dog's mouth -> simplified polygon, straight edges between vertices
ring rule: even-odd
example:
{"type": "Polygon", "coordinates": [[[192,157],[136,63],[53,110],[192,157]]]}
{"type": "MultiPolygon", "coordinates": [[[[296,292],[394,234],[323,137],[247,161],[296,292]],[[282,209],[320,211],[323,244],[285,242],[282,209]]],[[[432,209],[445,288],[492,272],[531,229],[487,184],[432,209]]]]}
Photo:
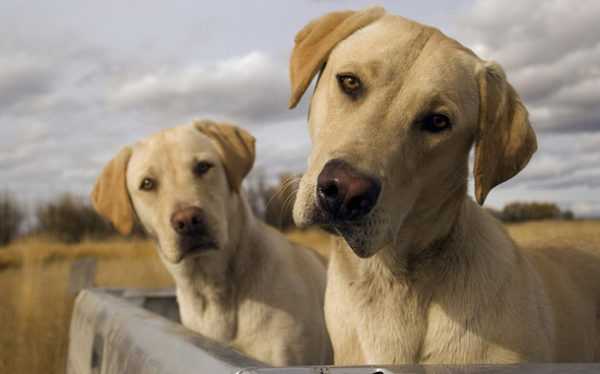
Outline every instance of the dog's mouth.
{"type": "Polygon", "coordinates": [[[177,249],[174,254],[173,252],[166,253],[161,250],[165,259],[172,264],[178,264],[185,260],[191,259],[203,255],[208,252],[219,250],[218,242],[211,236],[207,235],[197,236],[182,236],[177,241],[177,249]]]}
{"type": "Polygon", "coordinates": [[[209,251],[218,249],[218,245],[216,241],[212,236],[206,233],[206,234],[191,236],[184,236],[180,237],[178,241],[179,255],[179,262],[187,258],[194,257],[209,251]]]}

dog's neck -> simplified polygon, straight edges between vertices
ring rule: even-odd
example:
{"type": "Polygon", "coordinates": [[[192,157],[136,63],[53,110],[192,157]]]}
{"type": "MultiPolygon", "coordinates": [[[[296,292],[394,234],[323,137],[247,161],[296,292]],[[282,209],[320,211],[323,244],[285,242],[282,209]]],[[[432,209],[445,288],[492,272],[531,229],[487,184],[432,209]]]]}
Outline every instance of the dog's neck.
{"type": "Polygon", "coordinates": [[[227,244],[217,250],[223,253],[211,253],[187,260],[170,271],[175,280],[179,302],[182,309],[182,317],[187,326],[207,336],[223,341],[228,341],[235,338],[237,326],[237,317],[236,312],[238,303],[244,298],[246,282],[244,280],[250,273],[248,269],[248,263],[254,260],[253,248],[247,247],[241,248],[242,244],[248,241],[256,229],[256,223],[254,217],[244,196],[239,194],[233,194],[229,205],[230,211],[228,215],[229,225],[227,244]]]}
{"type": "Polygon", "coordinates": [[[402,282],[407,284],[426,283],[445,281],[458,275],[468,276],[470,264],[477,263],[480,269],[486,268],[498,272],[507,273],[506,267],[514,260],[514,244],[502,226],[486,213],[467,195],[465,189],[457,189],[447,199],[440,201],[436,207],[429,205],[409,216],[399,231],[395,242],[385,247],[374,256],[364,261],[364,270],[380,278],[402,282]],[[498,253],[497,248],[512,248],[506,253],[498,253]]]}

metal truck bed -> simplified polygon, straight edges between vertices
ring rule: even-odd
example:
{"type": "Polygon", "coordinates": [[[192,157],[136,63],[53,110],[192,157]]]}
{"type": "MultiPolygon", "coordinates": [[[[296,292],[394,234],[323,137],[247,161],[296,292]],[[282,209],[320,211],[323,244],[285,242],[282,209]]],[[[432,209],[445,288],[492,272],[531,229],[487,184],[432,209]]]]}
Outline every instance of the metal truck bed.
{"type": "Polygon", "coordinates": [[[187,330],[179,322],[179,313],[174,290],[90,289],[81,291],[76,300],[71,325],[67,370],[67,374],[131,374],[135,373],[164,374],[219,374],[223,373],[256,374],[395,374],[421,373],[444,374],[471,373],[506,374],[521,373],[536,374],[581,373],[579,374],[600,373],[600,364],[543,364],[448,366],[434,365],[339,367],[301,367],[273,368],[213,341],[187,330]]]}

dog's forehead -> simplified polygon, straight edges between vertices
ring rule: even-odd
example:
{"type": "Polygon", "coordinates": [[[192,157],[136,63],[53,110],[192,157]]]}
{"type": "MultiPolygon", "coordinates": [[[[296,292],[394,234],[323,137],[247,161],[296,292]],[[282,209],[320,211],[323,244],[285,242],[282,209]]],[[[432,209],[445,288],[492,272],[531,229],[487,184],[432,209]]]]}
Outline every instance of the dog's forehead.
{"type": "Polygon", "coordinates": [[[472,67],[478,59],[472,52],[453,39],[436,29],[399,16],[388,15],[376,22],[359,30],[340,43],[331,53],[329,61],[343,69],[344,65],[350,65],[367,66],[390,79],[398,79],[402,73],[413,72],[427,72],[421,75],[421,79],[429,79],[433,81],[440,79],[448,81],[447,70],[452,69],[460,73],[452,75],[458,79],[460,75],[473,71],[472,67]]]}
{"type": "Polygon", "coordinates": [[[167,147],[173,150],[177,150],[185,152],[194,152],[217,153],[217,150],[213,141],[208,136],[201,132],[193,125],[188,125],[184,126],[180,126],[170,129],[164,131],[163,137],[167,147]]]}
{"type": "Polygon", "coordinates": [[[333,51],[332,56],[341,55],[345,57],[353,53],[358,60],[373,56],[381,57],[391,49],[402,47],[407,47],[409,43],[415,43],[417,38],[421,38],[425,42],[434,29],[404,18],[397,16],[385,16],[379,20],[365,27],[358,30],[341,42],[333,51]]]}
{"type": "Polygon", "coordinates": [[[204,156],[210,158],[218,158],[218,151],[213,141],[205,135],[192,126],[179,126],[177,127],[163,130],[144,139],[135,144],[133,154],[130,161],[129,169],[135,171],[143,171],[150,168],[161,168],[164,163],[184,163],[189,160],[200,156],[204,156]]]}

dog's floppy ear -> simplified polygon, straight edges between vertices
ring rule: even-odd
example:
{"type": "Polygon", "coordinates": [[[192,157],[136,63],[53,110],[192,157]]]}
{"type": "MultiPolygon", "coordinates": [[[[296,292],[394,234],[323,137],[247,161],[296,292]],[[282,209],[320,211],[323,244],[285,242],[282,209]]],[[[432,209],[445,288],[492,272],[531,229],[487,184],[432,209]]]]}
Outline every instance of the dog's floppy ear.
{"type": "Polygon", "coordinates": [[[126,178],[127,165],[133,150],[129,147],[125,147],[107,164],[98,178],[91,194],[91,198],[93,206],[100,215],[111,222],[113,225],[121,234],[126,235],[132,232],[135,219],[135,215],[127,189],[126,178]]]}
{"type": "Polygon", "coordinates": [[[252,168],[255,160],[255,138],[248,132],[236,126],[228,124],[220,124],[210,121],[198,121],[193,124],[199,131],[216,141],[219,147],[229,184],[233,191],[238,192],[244,178],[252,168]]]}
{"type": "Polygon", "coordinates": [[[474,173],[476,198],[479,204],[483,204],[490,190],[497,185],[513,177],[523,169],[537,149],[537,142],[535,133],[529,122],[527,110],[513,87],[508,83],[504,72],[498,64],[493,62],[484,62],[479,78],[480,100],[479,126],[476,140],[474,173]]]}
{"type": "Polygon", "coordinates": [[[376,21],[386,13],[382,7],[372,7],[361,11],[352,11],[332,12],[310,22],[302,30],[298,32],[295,38],[295,43],[290,60],[290,66],[291,96],[288,103],[290,109],[296,106],[313,78],[327,60],[330,53],[338,43],[356,31],[376,21]]]}

